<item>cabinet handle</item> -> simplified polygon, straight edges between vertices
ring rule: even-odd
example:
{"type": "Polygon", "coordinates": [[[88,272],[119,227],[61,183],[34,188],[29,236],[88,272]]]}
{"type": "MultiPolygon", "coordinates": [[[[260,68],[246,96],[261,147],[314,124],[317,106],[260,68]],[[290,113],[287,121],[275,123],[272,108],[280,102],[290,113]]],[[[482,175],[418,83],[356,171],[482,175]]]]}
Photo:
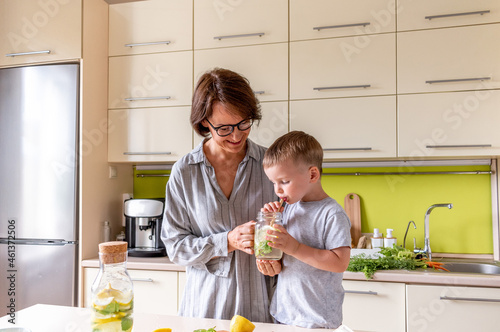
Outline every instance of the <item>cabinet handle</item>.
{"type": "Polygon", "coordinates": [[[476,78],[469,78],[455,79],[437,80],[429,80],[424,83],[430,84],[443,83],[458,82],[477,81],[491,80],[491,77],[478,77],[476,78]]]}
{"type": "Polygon", "coordinates": [[[123,152],[124,155],[170,155],[173,153],[168,151],[166,152],[123,152]]]}
{"type": "Polygon", "coordinates": [[[317,27],[313,27],[313,30],[317,30],[318,31],[325,29],[334,29],[348,27],[365,26],[370,25],[370,22],[364,22],[362,23],[345,24],[341,25],[325,26],[317,27]]]}
{"type": "Polygon", "coordinates": [[[263,90],[259,90],[261,91],[254,91],[253,90],[254,94],[259,95],[265,94],[265,91],[263,90]]]}
{"type": "Polygon", "coordinates": [[[144,46],[157,45],[165,44],[167,45],[171,43],[171,41],[161,41],[157,42],[153,42],[135,43],[126,44],[123,46],[128,47],[144,46]]]}
{"type": "Polygon", "coordinates": [[[492,145],[490,144],[464,144],[462,145],[427,145],[426,148],[430,149],[437,148],[435,149],[444,148],[481,148],[492,147],[492,145]]]}
{"type": "Polygon", "coordinates": [[[155,97],[133,97],[125,98],[125,101],[132,101],[149,100],[156,100],[171,99],[171,97],[169,96],[159,96],[155,97]]]}
{"type": "Polygon", "coordinates": [[[357,85],[339,86],[321,87],[314,87],[313,90],[320,91],[324,90],[339,89],[344,89],[363,88],[368,88],[372,86],[369,84],[365,84],[367,85],[357,85]]]}
{"type": "Polygon", "coordinates": [[[224,39],[233,38],[247,37],[258,36],[260,37],[266,34],[263,32],[259,32],[259,33],[241,34],[234,35],[218,36],[213,37],[213,39],[216,39],[220,40],[224,39]]]}
{"type": "Polygon", "coordinates": [[[45,54],[49,54],[52,52],[49,50],[44,50],[42,51],[35,51],[29,52],[11,53],[7,54],[4,56],[11,57],[19,56],[30,55],[45,54]]]}
{"type": "Polygon", "coordinates": [[[490,10],[484,10],[482,11],[476,11],[470,12],[456,13],[439,15],[425,16],[425,19],[432,20],[432,19],[441,18],[454,17],[458,16],[475,15],[481,15],[485,14],[490,13],[490,10]]]}
{"type": "Polygon", "coordinates": [[[368,151],[373,149],[370,147],[355,147],[353,148],[325,148],[322,150],[326,152],[335,151],[368,151]]]}
{"type": "Polygon", "coordinates": [[[378,295],[378,292],[370,291],[361,291],[349,290],[345,290],[345,293],[355,294],[372,295],[378,295]]]}
{"type": "Polygon", "coordinates": [[[145,282],[153,282],[155,281],[151,278],[131,278],[132,281],[145,282]]]}
{"type": "Polygon", "coordinates": [[[476,298],[460,297],[456,297],[442,296],[441,295],[440,300],[444,300],[463,301],[470,301],[489,302],[500,302],[500,299],[496,299],[480,298],[476,298]]]}

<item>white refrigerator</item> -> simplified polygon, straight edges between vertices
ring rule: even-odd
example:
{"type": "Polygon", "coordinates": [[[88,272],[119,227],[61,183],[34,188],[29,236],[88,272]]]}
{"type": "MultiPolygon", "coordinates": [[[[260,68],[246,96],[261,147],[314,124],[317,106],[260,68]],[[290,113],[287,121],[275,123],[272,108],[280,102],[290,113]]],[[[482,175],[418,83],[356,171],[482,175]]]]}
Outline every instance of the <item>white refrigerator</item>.
{"type": "Polygon", "coordinates": [[[40,65],[0,69],[0,299],[1,317],[38,303],[75,306],[76,301],[78,238],[78,126],[79,94],[79,64],[70,63],[66,64],[40,65]]]}

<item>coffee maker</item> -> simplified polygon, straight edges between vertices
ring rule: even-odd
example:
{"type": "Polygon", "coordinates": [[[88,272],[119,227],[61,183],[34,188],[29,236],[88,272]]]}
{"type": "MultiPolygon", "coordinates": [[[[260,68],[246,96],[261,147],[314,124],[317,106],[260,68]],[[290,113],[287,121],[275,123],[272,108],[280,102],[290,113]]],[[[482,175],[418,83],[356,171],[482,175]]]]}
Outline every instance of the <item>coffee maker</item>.
{"type": "Polygon", "coordinates": [[[164,204],[164,199],[129,199],[124,202],[124,213],[126,220],[126,240],[128,244],[128,255],[132,257],[157,257],[166,256],[166,251],[163,243],[160,237],[162,225],[162,219],[164,204]]]}

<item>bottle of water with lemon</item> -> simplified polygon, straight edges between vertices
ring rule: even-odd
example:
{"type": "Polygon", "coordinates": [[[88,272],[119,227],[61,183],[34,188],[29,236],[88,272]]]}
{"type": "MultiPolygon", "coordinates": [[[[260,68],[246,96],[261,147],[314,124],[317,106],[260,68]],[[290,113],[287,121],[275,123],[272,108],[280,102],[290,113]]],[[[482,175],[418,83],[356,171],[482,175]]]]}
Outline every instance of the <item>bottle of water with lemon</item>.
{"type": "Polygon", "coordinates": [[[91,322],[91,332],[128,332],[132,331],[133,321],[133,284],[126,267],[127,257],[127,242],[121,241],[113,241],[99,244],[99,251],[100,269],[91,289],[92,309],[91,322]]]}

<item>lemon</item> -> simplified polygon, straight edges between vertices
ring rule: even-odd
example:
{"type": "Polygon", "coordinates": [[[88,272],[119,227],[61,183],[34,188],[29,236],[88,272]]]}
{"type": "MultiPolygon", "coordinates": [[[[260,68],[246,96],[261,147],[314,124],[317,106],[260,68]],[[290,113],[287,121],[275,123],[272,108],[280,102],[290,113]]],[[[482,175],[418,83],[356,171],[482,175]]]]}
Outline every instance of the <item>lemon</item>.
{"type": "Polygon", "coordinates": [[[271,225],[266,225],[258,230],[256,242],[266,242],[266,236],[272,236],[266,233],[269,230],[274,230],[276,229],[270,226],[271,225]]]}
{"type": "Polygon", "coordinates": [[[173,330],[170,328],[158,328],[160,329],[156,329],[152,332],[170,332],[173,330]]]}
{"type": "Polygon", "coordinates": [[[251,332],[255,329],[255,325],[245,317],[238,315],[236,315],[232,317],[230,324],[230,332],[251,332]]]}
{"type": "Polygon", "coordinates": [[[93,301],[93,305],[99,309],[105,308],[108,305],[114,300],[122,307],[126,307],[130,305],[133,297],[132,291],[122,292],[119,290],[112,288],[110,283],[108,286],[100,291],[95,297],[93,301]]]}

